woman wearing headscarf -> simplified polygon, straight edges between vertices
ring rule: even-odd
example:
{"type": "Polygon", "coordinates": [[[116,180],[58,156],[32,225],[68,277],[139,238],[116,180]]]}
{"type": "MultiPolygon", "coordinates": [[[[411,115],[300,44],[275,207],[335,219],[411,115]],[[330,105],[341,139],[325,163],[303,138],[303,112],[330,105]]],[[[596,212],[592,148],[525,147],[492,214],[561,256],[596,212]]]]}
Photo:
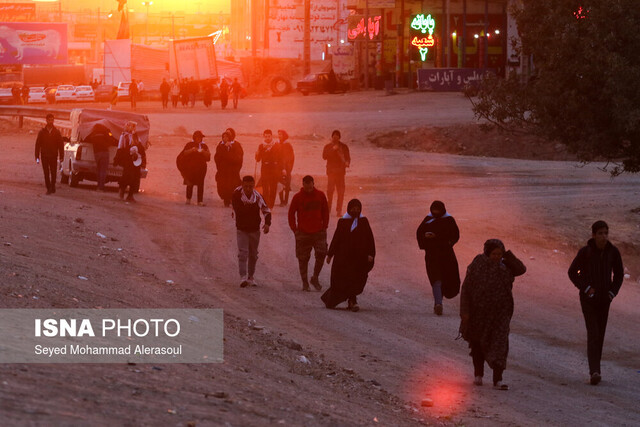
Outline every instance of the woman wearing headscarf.
{"type": "Polygon", "coordinates": [[[217,170],[215,177],[217,185],[217,190],[226,207],[230,206],[234,190],[241,185],[240,171],[242,167],[244,153],[242,147],[239,142],[235,140],[236,134],[233,128],[227,128],[222,135],[222,141],[217,145],[214,157],[217,170]]]}
{"type": "Polygon", "coordinates": [[[508,386],[502,382],[502,374],[506,367],[509,344],[509,329],[514,306],[512,291],[514,278],[526,272],[526,266],[509,251],[505,251],[504,243],[496,238],[485,241],[483,253],[476,256],[468,267],[461,294],[460,313],[461,320],[460,331],[463,337],[469,344],[474,367],[474,385],[482,385],[485,360],[492,369],[494,389],[508,390],[508,386]]]}
{"type": "Polygon", "coordinates": [[[374,237],[367,218],[361,215],[362,205],[358,199],[352,199],[348,204],[347,213],[339,220],[328,251],[327,258],[328,265],[333,260],[331,272],[331,286],[321,297],[327,308],[334,308],[339,304],[347,300],[349,310],[358,312],[357,296],[363,292],[369,273],[374,266],[375,250],[374,237]]]}
{"type": "Polygon", "coordinates": [[[447,298],[453,298],[458,294],[460,286],[460,279],[457,259],[453,247],[459,241],[459,229],[453,217],[447,213],[444,203],[437,200],[431,204],[429,213],[420,224],[416,232],[419,248],[425,251],[425,261],[427,273],[432,289],[434,300],[434,314],[443,315],[443,295],[447,298]]]}
{"type": "Polygon", "coordinates": [[[132,121],[127,122],[119,140],[118,147],[118,151],[114,160],[114,165],[118,164],[123,167],[123,172],[119,184],[120,189],[119,194],[120,199],[124,198],[125,191],[129,186],[129,192],[126,200],[130,202],[135,202],[133,195],[137,193],[140,187],[141,169],[146,168],[146,156],[145,149],[139,141],[136,131],[137,123],[132,121]]]}

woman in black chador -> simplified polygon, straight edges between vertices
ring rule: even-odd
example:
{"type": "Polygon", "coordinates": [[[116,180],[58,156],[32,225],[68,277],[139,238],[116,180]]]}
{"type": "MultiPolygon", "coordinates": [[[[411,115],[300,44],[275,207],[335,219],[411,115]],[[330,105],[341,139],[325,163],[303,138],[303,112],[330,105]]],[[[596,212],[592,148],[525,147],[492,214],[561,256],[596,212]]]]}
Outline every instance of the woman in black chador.
{"type": "Polygon", "coordinates": [[[425,261],[428,278],[431,284],[434,298],[434,314],[443,315],[443,296],[450,299],[459,294],[460,282],[458,263],[453,247],[459,241],[459,230],[453,217],[447,213],[444,203],[440,201],[434,201],[430,207],[430,214],[423,219],[416,232],[419,248],[425,251],[425,261]]]}
{"type": "Polygon", "coordinates": [[[321,297],[327,308],[333,308],[348,299],[348,309],[355,312],[359,310],[356,297],[363,292],[369,273],[373,267],[375,255],[375,244],[373,234],[367,218],[361,216],[362,204],[358,199],[352,199],[348,204],[346,214],[339,220],[328,251],[327,258],[328,265],[333,258],[331,273],[331,286],[321,297]]]}

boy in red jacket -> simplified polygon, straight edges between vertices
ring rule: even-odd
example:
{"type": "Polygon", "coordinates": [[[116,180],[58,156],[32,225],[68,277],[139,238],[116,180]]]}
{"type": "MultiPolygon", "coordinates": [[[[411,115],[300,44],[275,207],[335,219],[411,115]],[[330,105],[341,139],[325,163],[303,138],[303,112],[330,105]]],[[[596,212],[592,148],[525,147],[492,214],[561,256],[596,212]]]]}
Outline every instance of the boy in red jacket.
{"type": "Polygon", "coordinates": [[[315,262],[313,274],[310,281],[317,291],[322,289],[318,277],[321,271],[328,250],[327,239],[327,230],[329,219],[329,211],[327,199],[323,192],[314,188],[314,178],[308,175],[303,178],[303,187],[292,199],[288,215],[289,225],[295,236],[296,246],[296,255],[298,259],[300,273],[303,285],[303,291],[309,291],[308,266],[312,248],[315,253],[315,262]]]}

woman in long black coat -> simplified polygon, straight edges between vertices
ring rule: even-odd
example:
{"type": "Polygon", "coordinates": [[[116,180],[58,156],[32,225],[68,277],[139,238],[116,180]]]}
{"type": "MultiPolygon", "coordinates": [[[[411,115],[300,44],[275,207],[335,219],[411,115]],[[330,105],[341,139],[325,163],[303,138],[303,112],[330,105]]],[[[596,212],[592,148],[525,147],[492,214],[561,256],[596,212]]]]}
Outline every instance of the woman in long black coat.
{"type": "Polygon", "coordinates": [[[217,190],[226,207],[230,206],[233,192],[237,187],[241,185],[240,171],[242,167],[244,153],[242,147],[239,142],[235,140],[236,133],[232,128],[228,128],[222,135],[222,141],[217,145],[214,159],[217,169],[215,177],[217,184],[217,190]]]}
{"type": "Polygon", "coordinates": [[[440,201],[434,201],[431,205],[429,214],[423,219],[416,232],[419,248],[425,251],[425,261],[428,277],[431,284],[434,298],[434,313],[441,316],[443,312],[443,295],[447,298],[453,298],[458,294],[460,287],[460,279],[457,259],[453,247],[459,241],[459,230],[453,217],[447,213],[444,203],[440,201]]]}
{"type": "Polygon", "coordinates": [[[373,267],[375,255],[375,244],[373,234],[367,219],[361,215],[362,205],[359,200],[353,199],[348,204],[346,214],[339,220],[328,251],[327,258],[328,265],[333,260],[331,272],[331,286],[321,297],[327,308],[333,308],[348,299],[348,309],[355,312],[359,310],[356,297],[363,292],[369,273],[373,267]]]}

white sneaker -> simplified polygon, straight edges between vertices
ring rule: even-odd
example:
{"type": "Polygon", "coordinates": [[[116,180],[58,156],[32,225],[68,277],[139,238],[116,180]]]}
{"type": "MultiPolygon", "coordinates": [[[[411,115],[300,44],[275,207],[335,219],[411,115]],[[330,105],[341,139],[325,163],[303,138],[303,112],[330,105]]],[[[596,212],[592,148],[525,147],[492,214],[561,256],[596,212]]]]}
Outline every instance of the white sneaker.
{"type": "Polygon", "coordinates": [[[248,281],[249,285],[254,287],[258,286],[257,281],[256,283],[255,279],[251,278],[252,279],[248,279],[248,281]]]}

